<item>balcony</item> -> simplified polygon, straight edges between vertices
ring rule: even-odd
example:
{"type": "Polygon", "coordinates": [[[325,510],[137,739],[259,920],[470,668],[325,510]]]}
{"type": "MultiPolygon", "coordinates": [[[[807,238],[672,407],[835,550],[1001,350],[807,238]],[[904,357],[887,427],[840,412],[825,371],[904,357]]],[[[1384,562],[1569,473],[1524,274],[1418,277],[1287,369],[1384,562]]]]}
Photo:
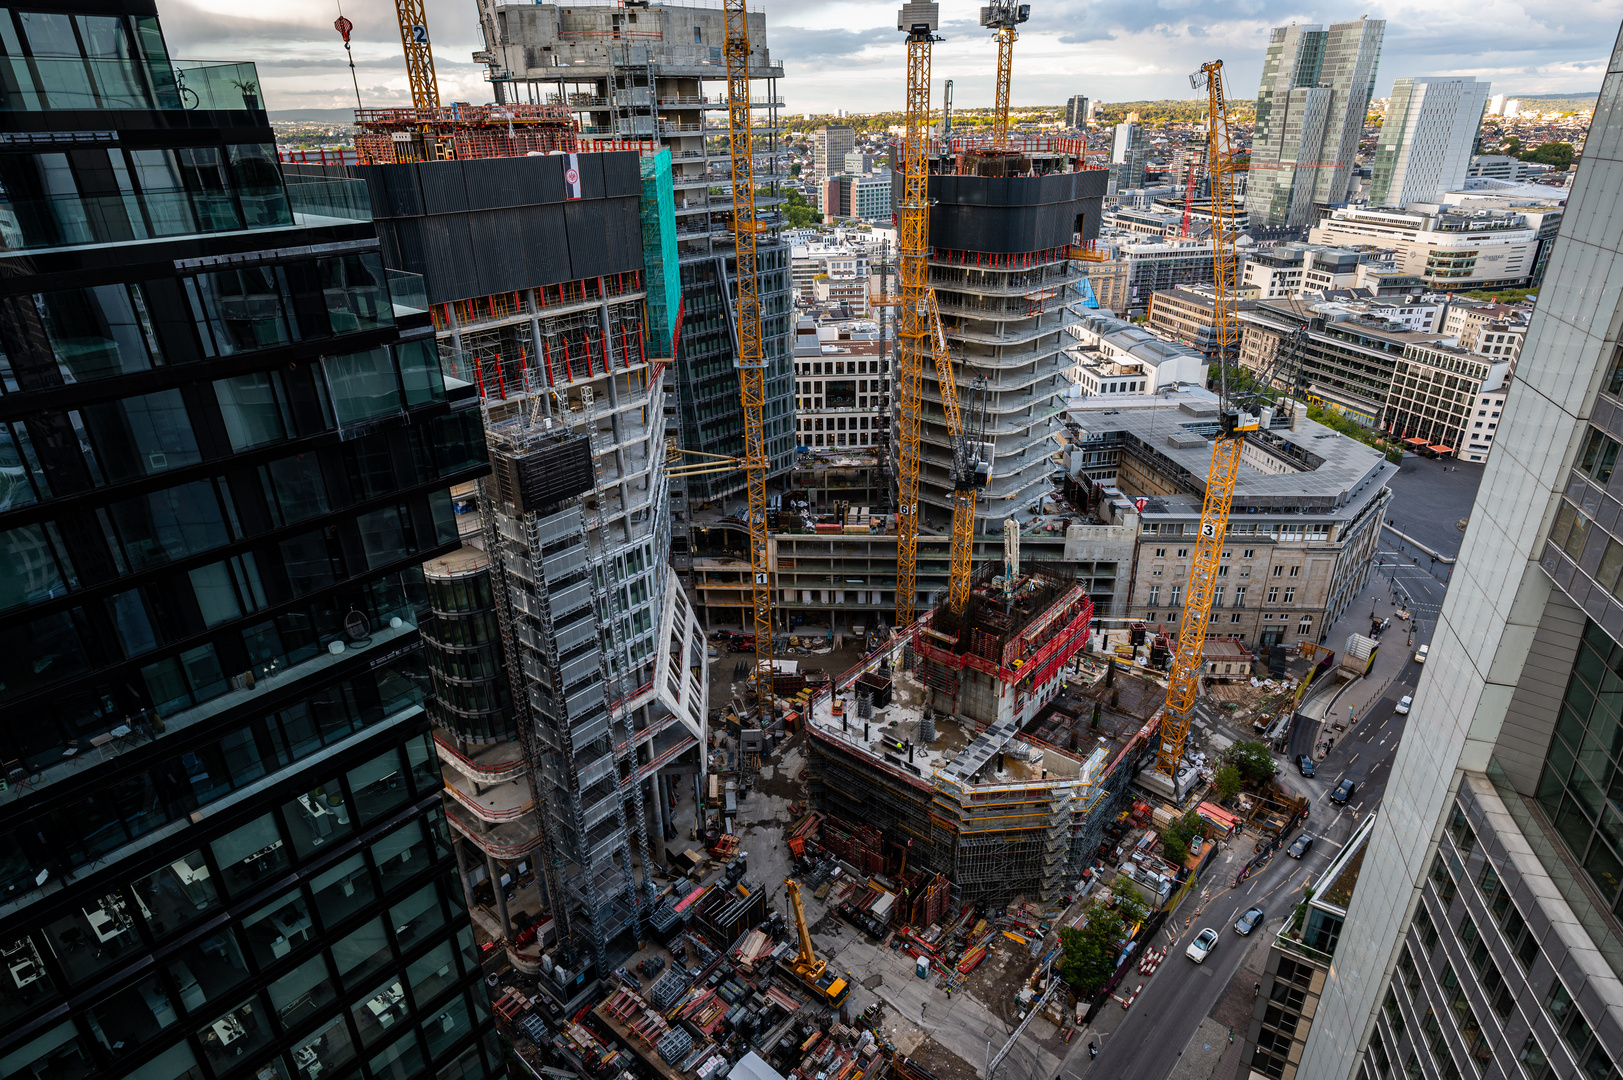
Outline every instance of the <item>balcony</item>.
{"type": "Polygon", "coordinates": [[[467,753],[457,751],[445,733],[437,730],[434,736],[438,755],[446,766],[455,769],[479,783],[492,785],[502,783],[524,775],[528,771],[518,742],[503,742],[470,747],[467,753]]]}
{"type": "MultiPolygon", "coordinates": [[[[297,224],[311,226],[372,221],[371,201],[365,181],[286,175],[285,179],[289,201],[297,224]]],[[[426,311],[426,292],[422,296],[426,311]]]]}
{"type": "Polygon", "coordinates": [[[428,309],[425,280],[421,275],[387,268],[387,283],[395,316],[398,319],[405,315],[426,313],[428,309]]]}

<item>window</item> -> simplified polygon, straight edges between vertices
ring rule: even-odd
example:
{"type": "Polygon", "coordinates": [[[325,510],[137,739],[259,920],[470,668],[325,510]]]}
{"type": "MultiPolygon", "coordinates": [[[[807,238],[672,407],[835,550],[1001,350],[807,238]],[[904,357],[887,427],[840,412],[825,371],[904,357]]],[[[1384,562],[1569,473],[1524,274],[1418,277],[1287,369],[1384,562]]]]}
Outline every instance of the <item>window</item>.
{"type": "Polygon", "coordinates": [[[1383,1007],[1388,1023],[1395,1037],[1401,1039],[1405,1029],[1405,1022],[1397,999],[1393,990],[1389,987],[1384,998],[1383,1007]]]}
{"type": "Polygon", "coordinates": [[[1420,975],[1406,946],[1401,950],[1398,962],[1398,970],[1411,1000],[1415,1000],[1420,991],[1420,975]]]}
{"type": "Polygon", "coordinates": [[[1283,602],[1286,606],[1294,603],[1295,587],[1288,587],[1284,591],[1283,602]]]}
{"type": "Polygon", "coordinates": [[[1270,587],[1265,601],[1269,604],[1275,604],[1279,602],[1279,597],[1280,591],[1279,587],[1270,587]]]}
{"type": "Polygon", "coordinates": [[[1433,955],[1439,937],[1428,910],[1423,903],[1418,908],[1413,922],[1413,926],[1422,945],[1428,957],[1433,955]]]}
{"type": "Polygon", "coordinates": [[[1470,827],[1461,807],[1456,803],[1452,809],[1449,824],[1449,831],[1462,857],[1470,854],[1474,847],[1475,841],[1474,831],[1470,827]]]}
{"type": "Polygon", "coordinates": [[[1156,585],[1149,588],[1147,602],[1151,607],[1159,605],[1160,586],[1156,585]]]}
{"type": "Polygon", "coordinates": [[[136,479],[202,461],[180,389],[171,389],[148,394],[126,397],[118,401],[84,406],[82,413],[95,448],[97,459],[108,479],[113,482],[136,479]]]}
{"type": "MultiPolygon", "coordinates": [[[[74,383],[145,370],[162,361],[141,285],[100,286],[34,295],[34,303],[63,383],[74,383]]],[[[46,384],[36,376],[31,380],[23,375],[24,389],[46,384]]]]}
{"type": "Polygon", "coordinates": [[[1620,444],[1597,429],[1591,429],[1589,438],[1584,450],[1580,465],[1581,470],[1599,483],[1604,484],[1608,482],[1616,463],[1620,444]]]}
{"type": "Polygon", "coordinates": [[[1449,909],[1456,894],[1456,886],[1453,878],[1440,856],[1434,858],[1431,874],[1433,883],[1445,911],[1449,909]]]}
{"type": "Polygon", "coordinates": [[[1179,548],[1177,551],[1177,558],[1187,558],[1189,555],[1189,549],[1185,548],[1179,548]]]}
{"type": "Polygon", "coordinates": [[[278,527],[299,522],[327,512],[329,508],[324,480],[315,453],[305,453],[275,460],[259,467],[260,480],[273,521],[278,527]]]}
{"type": "Polygon", "coordinates": [[[389,348],[381,347],[360,353],[327,357],[323,361],[339,425],[350,425],[399,411],[401,407],[399,389],[389,348]]]}
{"type": "MultiPolygon", "coordinates": [[[[1557,1075],[1534,1035],[1528,1034],[1516,1058],[1523,1066],[1531,1080],[1550,1080],[1557,1075]]],[[[1614,379],[1618,369],[1614,368],[1614,379]]]]}
{"type": "Polygon", "coordinates": [[[1239,608],[1244,606],[1245,597],[1247,589],[1247,586],[1237,586],[1234,592],[1234,607],[1239,608]]]}
{"type": "Polygon", "coordinates": [[[185,282],[197,329],[207,355],[232,355],[287,344],[299,337],[284,308],[283,296],[288,292],[282,268],[262,266],[202,274],[185,282]]]}
{"type": "Polygon", "coordinates": [[[408,406],[417,406],[444,399],[445,394],[443,380],[439,362],[437,348],[432,337],[401,344],[395,346],[408,406]]]}
{"type": "Polygon", "coordinates": [[[410,555],[411,549],[402,521],[409,525],[409,515],[403,514],[402,508],[386,507],[356,517],[369,568],[375,569],[410,555]]]}
{"type": "Polygon", "coordinates": [[[1171,589],[1169,604],[1175,608],[1181,605],[1182,593],[1183,587],[1179,585],[1173,585],[1171,589]]]}
{"type": "Polygon", "coordinates": [[[109,508],[123,551],[133,569],[142,570],[215,548],[229,542],[229,537],[212,480],[200,480],[111,504],[109,508]]]}
{"type": "Polygon", "coordinates": [[[1162,558],[1166,557],[1167,548],[1155,548],[1155,558],[1162,558]]]}
{"type": "Polygon", "coordinates": [[[1299,577],[1300,565],[1289,567],[1289,577],[1299,577]]]}
{"type": "Polygon", "coordinates": [[[1282,576],[1284,570],[1283,566],[1276,565],[1272,568],[1272,572],[1271,576],[1276,577],[1282,576]]]}
{"type": "Polygon", "coordinates": [[[1253,559],[1255,556],[1255,549],[1243,549],[1242,557],[1246,559],[1253,559]]]}
{"type": "Polygon", "coordinates": [[[393,313],[381,255],[367,252],[317,260],[317,265],[330,323],[334,334],[340,335],[393,326],[393,313]]]}
{"type": "Polygon", "coordinates": [[[240,452],[286,439],[293,426],[280,372],[259,372],[214,381],[215,393],[233,451],[240,452]]]}
{"type": "Polygon", "coordinates": [[[1562,1039],[1570,1049],[1575,1060],[1584,1061],[1591,1048],[1594,1037],[1593,1030],[1562,983],[1557,979],[1553,984],[1545,1000],[1545,1005],[1562,1039]]]}
{"type": "Polygon", "coordinates": [[[60,540],[54,546],[49,539],[56,529],[36,524],[20,526],[0,533],[0,565],[6,566],[6,573],[0,575],[0,611],[66,594],[70,580],[77,585],[60,540]],[[68,572],[65,578],[63,573],[65,566],[68,572]]]}

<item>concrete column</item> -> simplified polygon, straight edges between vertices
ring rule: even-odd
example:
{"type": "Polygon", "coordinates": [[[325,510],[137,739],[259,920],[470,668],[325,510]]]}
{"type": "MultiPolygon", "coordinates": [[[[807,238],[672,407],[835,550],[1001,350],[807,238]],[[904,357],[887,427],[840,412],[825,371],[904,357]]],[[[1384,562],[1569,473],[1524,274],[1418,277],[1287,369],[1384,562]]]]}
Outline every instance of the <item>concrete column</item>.
{"type": "Polygon", "coordinates": [[[661,788],[657,771],[651,778],[651,792],[647,799],[648,830],[652,846],[653,858],[662,872],[667,864],[665,833],[666,810],[661,801],[661,788]]]}
{"type": "Polygon", "coordinates": [[[501,881],[502,871],[500,864],[486,852],[486,863],[503,935],[510,941],[515,937],[508,910],[503,886],[501,881]]]}

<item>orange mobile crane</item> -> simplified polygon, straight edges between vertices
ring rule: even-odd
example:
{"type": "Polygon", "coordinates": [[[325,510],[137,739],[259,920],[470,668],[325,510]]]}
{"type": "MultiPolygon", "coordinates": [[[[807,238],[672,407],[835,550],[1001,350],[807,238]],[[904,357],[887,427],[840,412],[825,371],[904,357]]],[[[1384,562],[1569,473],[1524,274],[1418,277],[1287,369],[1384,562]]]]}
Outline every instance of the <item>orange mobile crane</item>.
{"type": "MultiPolygon", "coordinates": [[[[1199,527],[1161,726],[1156,768],[1176,782],[1198,689],[1204,643],[1245,435],[1259,429],[1258,416],[1244,407],[1259,402],[1242,400],[1228,391],[1225,367],[1218,366],[1219,429],[1215,436],[1199,527]]],[[[1233,193],[1234,168],[1222,78],[1222,60],[1204,64],[1190,79],[1193,88],[1207,90],[1209,106],[1207,160],[1211,191],[1214,286],[1214,329],[1219,359],[1227,359],[1239,330],[1235,306],[1236,270],[1233,193]]]]}
{"type": "Polygon", "coordinates": [[[766,477],[768,462],[764,438],[765,359],[757,260],[757,238],[761,228],[756,216],[749,76],[749,44],[745,0],[724,0],[726,76],[733,208],[732,223],[736,257],[736,317],[741,403],[745,420],[745,470],[747,482],[755,659],[754,676],[759,723],[764,727],[776,717],[773,691],[773,628],[768,547],[766,477]]]}
{"type": "Polygon", "coordinates": [[[980,25],[994,30],[994,37],[998,45],[998,54],[993,121],[994,146],[999,150],[1007,148],[1009,104],[1013,45],[1018,36],[1016,27],[1029,19],[1030,5],[1008,0],[990,0],[989,5],[981,8],[980,25]]]}
{"type": "Polygon", "coordinates": [[[903,199],[898,211],[901,291],[898,299],[882,298],[881,303],[898,303],[897,376],[899,394],[898,559],[895,626],[900,630],[913,623],[916,612],[920,414],[923,364],[927,348],[933,358],[953,452],[953,517],[948,602],[953,611],[963,611],[969,597],[976,491],[990,479],[981,443],[969,441],[959,407],[956,382],[934,291],[929,284],[929,147],[931,51],[939,21],[939,3],[911,0],[899,12],[898,29],[907,33],[906,135],[902,149],[904,182],[903,199]]]}

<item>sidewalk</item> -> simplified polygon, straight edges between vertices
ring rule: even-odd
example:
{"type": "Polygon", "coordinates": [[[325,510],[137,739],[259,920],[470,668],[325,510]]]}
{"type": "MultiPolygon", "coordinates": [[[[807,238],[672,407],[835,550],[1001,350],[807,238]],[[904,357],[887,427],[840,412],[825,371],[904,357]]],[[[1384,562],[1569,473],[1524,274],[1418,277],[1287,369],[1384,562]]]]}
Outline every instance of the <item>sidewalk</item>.
{"type": "Polygon", "coordinates": [[[1380,701],[1401,673],[1411,654],[1407,625],[1394,616],[1396,608],[1380,591],[1380,579],[1372,576],[1370,585],[1356,597],[1342,617],[1330,630],[1326,645],[1341,653],[1350,634],[1367,634],[1370,626],[1369,605],[1373,599],[1376,616],[1383,618],[1392,617],[1392,624],[1382,636],[1379,650],[1369,673],[1304,704],[1301,716],[1316,724],[1313,741],[1315,759],[1321,759],[1348,728],[1349,723],[1363,718],[1374,704],[1380,701]]]}

